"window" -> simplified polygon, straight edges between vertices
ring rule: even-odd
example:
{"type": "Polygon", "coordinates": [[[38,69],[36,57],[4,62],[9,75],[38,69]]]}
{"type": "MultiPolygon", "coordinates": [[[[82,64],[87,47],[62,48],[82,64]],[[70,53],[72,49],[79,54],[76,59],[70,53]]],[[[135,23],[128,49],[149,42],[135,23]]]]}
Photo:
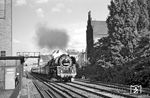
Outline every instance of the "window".
{"type": "Polygon", "coordinates": [[[6,51],[1,51],[1,56],[6,56],[6,51]]]}
{"type": "Polygon", "coordinates": [[[0,19],[4,19],[5,17],[5,4],[6,0],[0,0],[0,19]]]}

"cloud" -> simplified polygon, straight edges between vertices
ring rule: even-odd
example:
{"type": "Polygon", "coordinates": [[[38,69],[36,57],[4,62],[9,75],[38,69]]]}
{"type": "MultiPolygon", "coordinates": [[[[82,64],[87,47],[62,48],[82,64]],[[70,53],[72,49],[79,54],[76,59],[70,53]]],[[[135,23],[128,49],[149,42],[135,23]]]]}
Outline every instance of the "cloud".
{"type": "Polygon", "coordinates": [[[60,12],[62,10],[58,8],[53,7],[55,8],[51,8],[53,9],[50,11],[55,12],[60,12]]]}
{"type": "Polygon", "coordinates": [[[15,39],[13,39],[13,43],[19,44],[20,43],[21,43],[19,40],[15,39]]]}
{"type": "Polygon", "coordinates": [[[72,9],[68,8],[67,9],[63,3],[59,3],[55,5],[51,10],[53,12],[59,12],[64,11],[68,13],[72,13],[72,9]]]}
{"type": "Polygon", "coordinates": [[[68,12],[66,13],[72,13],[72,10],[70,9],[65,10],[68,12]]]}
{"type": "Polygon", "coordinates": [[[36,3],[46,3],[50,0],[36,0],[36,3]]]}
{"type": "Polygon", "coordinates": [[[17,6],[21,6],[27,4],[27,1],[25,0],[16,0],[15,4],[16,3],[15,5],[17,6]]]}
{"type": "Polygon", "coordinates": [[[68,34],[70,38],[68,45],[68,49],[74,49],[80,51],[82,51],[84,49],[85,51],[86,43],[86,28],[84,24],[85,23],[78,23],[74,24],[71,24],[68,26],[69,30],[68,29],[68,34]]]}
{"type": "Polygon", "coordinates": [[[61,10],[65,8],[65,5],[62,3],[58,3],[60,4],[56,4],[56,6],[52,8],[52,10],[50,11],[54,12],[58,12],[63,11],[61,10]]]}
{"type": "Polygon", "coordinates": [[[38,8],[36,11],[38,17],[44,18],[45,14],[44,16],[44,12],[42,8],[38,8]]]}

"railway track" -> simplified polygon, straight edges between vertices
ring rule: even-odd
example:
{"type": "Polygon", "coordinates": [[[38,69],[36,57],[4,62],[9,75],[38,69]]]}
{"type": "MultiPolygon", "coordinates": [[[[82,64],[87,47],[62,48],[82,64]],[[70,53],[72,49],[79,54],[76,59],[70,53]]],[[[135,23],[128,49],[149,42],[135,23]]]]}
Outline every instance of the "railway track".
{"type": "Polygon", "coordinates": [[[135,96],[127,95],[128,94],[123,94],[119,92],[110,91],[109,89],[111,89],[110,87],[108,90],[108,86],[106,90],[104,87],[100,89],[100,87],[95,87],[88,84],[90,83],[86,83],[82,82],[81,83],[77,81],[68,83],[63,83],[53,82],[49,82],[49,83],[42,80],[44,79],[39,79],[38,77],[38,81],[39,80],[50,88],[54,91],[60,94],[61,93],[64,98],[136,98],[135,96]]]}
{"type": "MultiPolygon", "coordinates": [[[[62,95],[60,96],[64,96],[61,98],[105,98],[103,97],[108,98],[112,98],[110,97],[105,96],[101,97],[95,95],[89,94],[87,92],[77,89],[72,89],[74,88],[71,89],[65,86],[62,86],[58,84],[62,84],[62,85],[66,83],[50,82],[52,83],[50,83],[43,81],[44,80],[38,77],[34,77],[37,79],[47,86],[55,92],[56,92],[60,94],[62,95]]],[[[56,98],[60,98],[62,97],[58,97],[56,98]]]]}
{"type": "Polygon", "coordinates": [[[73,87],[69,87],[64,84],[66,83],[51,82],[50,83],[48,82],[42,81],[44,80],[38,77],[34,77],[37,79],[42,82],[42,83],[46,85],[50,88],[51,88],[57,92],[61,93],[64,97],[65,98],[113,98],[105,95],[99,94],[89,91],[88,91],[85,89],[81,89],[77,88],[79,89],[73,87]]]}
{"type": "Polygon", "coordinates": [[[47,86],[46,84],[47,83],[38,78],[33,75],[29,74],[28,73],[28,77],[32,78],[33,79],[33,83],[37,89],[39,93],[41,96],[41,98],[73,98],[71,97],[70,97],[66,95],[59,90],[51,86],[47,86]]]}
{"type": "MultiPolygon", "coordinates": [[[[87,81],[83,80],[75,80],[77,81],[86,83],[90,84],[94,84],[99,86],[103,86],[111,88],[117,89],[121,91],[125,91],[130,92],[130,86],[126,85],[119,84],[111,83],[105,84],[107,83],[97,82],[92,82],[85,80],[87,81]]],[[[144,89],[146,88],[142,89],[142,94],[149,95],[150,97],[150,89],[146,89],[148,88],[144,89]]]]}
{"type": "Polygon", "coordinates": [[[57,98],[53,96],[56,96],[51,94],[53,93],[51,93],[47,90],[46,90],[40,86],[34,81],[33,83],[40,94],[41,96],[41,98],[57,98]]]}
{"type": "Polygon", "coordinates": [[[78,83],[72,82],[74,83],[68,83],[66,84],[72,87],[80,89],[85,90],[90,93],[93,93],[97,95],[103,95],[107,96],[111,98],[137,98],[135,97],[130,95],[122,94],[117,92],[109,91],[108,89],[104,89],[104,87],[101,88],[93,86],[86,84],[78,83]]]}
{"type": "Polygon", "coordinates": [[[106,95],[96,94],[95,93],[85,90],[86,89],[81,89],[70,86],[68,86],[63,83],[58,83],[54,84],[50,83],[50,85],[54,85],[61,88],[66,88],[64,89],[68,88],[70,94],[70,91],[74,93],[74,97],[76,98],[110,98],[112,97],[104,96],[106,95]],[[75,96],[75,94],[76,94],[76,95],[75,96]],[[78,97],[78,96],[79,96],[80,97],[78,97]]]}
{"type": "MultiPolygon", "coordinates": [[[[131,95],[127,89],[126,91],[126,87],[116,85],[112,85],[108,84],[109,85],[102,83],[92,83],[88,81],[82,81],[76,80],[72,82],[68,82],[64,83],[60,82],[50,82],[49,80],[45,79],[42,77],[35,75],[32,76],[41,82],[41,86],[38,88],[43,91],[41,92],[46,92],[46,94],[50,97],[41,97],[44,98],[150,98],[149,96],[137,95],[131,95]],[[47,90],[42,90],[44,88],[40,88],[44,84],[46,86],[47,90]]],[[[42,93],[42,94],[46,95],[43,93],[42,93]]]]}
{"type": "MultiPolygon", "coordinates": [[[[32,82],[36,88],[39,93],[41,97],[42,98],[56,98],[52,96],[55,96],[53,95],[47,90],[42,86],[40,85],[39,84],[36,80],[32,80],[32,82]]],[[[31,79],[35,78],[32,76],[28,73],[26,73],[26,77],[31,79]]]]}
{"type": "MultiPolygon", "coordinates": [[[[73,90],[69,89],[66,87],[59,85],[57,84],[59,83],[50,83],[50,86],[51,85],[56,88],[60,89],[71,96],[73,98],[89,98],[87,96],[80,94],[80,93],[73,90]]],[[[48,85],[49,85],[49,84],[48,84],[48,85]]]]}

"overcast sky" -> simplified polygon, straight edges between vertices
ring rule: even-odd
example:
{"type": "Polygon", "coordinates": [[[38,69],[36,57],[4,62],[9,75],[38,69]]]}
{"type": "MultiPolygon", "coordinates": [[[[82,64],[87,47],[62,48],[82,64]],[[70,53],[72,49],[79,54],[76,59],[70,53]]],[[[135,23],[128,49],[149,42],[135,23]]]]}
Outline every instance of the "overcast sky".
{"type": "Polygon", "coordinates": [[[69,41],[67,47],[67,49],[73,49],[80,50],[80,52],[83,48],[85,51],[86,44],[85,38],[86,39],[85,33],[86,35],[87,17],[88,11],[91,10],[91,12],[93,20],[100,20],[105,21],[109,13],[107,6],[110,4],[110,0],[13,0],[13,50],[13,54],[18,51],[43,51],[38,46],[35,38],[36,34],[36,28],[37,28],[39,24],[43,24],[48,28],[52,28],[65,29],[69,37],[69,41]]]}

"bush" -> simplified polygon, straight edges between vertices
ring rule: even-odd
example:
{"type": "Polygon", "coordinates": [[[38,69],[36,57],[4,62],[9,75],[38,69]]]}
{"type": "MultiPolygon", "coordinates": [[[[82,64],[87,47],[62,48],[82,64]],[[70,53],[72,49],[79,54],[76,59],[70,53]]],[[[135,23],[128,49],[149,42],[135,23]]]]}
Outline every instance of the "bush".
{"type": "Polygon", "coordinates": [[[150,87],[150,70],[148,69],[144,69],[146,70],[143,70],[135,74],[135,77],[134,75],[132,83],[135,84],[142,85],[142,87],[150,87]]]}
{"type": "Polygon", "coordinates": [[[144,61],[143,59],[141,64],[141,61],[135,62],[134,63],[132,62],[122,66],[117,66],[106,68],[102,67],[99,65],[93,64],[92,66],[92,64],[85,67],[83,67],[77,70],[77,77],[81,78],[83,75],[87,78],[88,78],[92,81],[101,81],[107,83],[107,82],[112,83],[117,83],[127,85],[142,85],[142,87],[150,87],[150,72],[149,61],[142,62],[144,61]]]}

